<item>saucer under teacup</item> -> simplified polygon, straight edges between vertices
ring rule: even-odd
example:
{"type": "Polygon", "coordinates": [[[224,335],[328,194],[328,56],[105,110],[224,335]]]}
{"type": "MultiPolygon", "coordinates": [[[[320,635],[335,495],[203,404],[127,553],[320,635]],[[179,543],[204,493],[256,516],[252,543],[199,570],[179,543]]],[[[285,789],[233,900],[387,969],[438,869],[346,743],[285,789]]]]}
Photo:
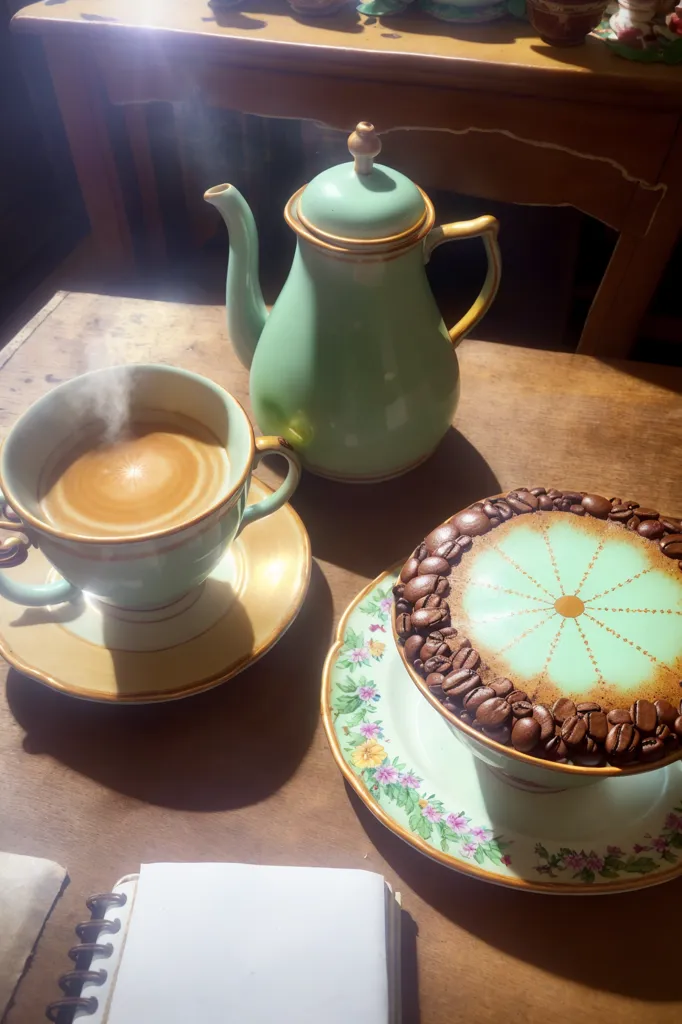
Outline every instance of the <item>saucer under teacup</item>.
{"type": "Polygon", "coordinates": [[[391,636],[392,589],[400,569],[381,575],[357,596],[344,614],[324,668],[322,694],[323,719],[332,752],[345,777],[373,814],[389,829],[422,852],[452,868],[495,883],[533,891],[567,893],[619,892],[661,883],[682,874],[682,765],[679,761],[651,772],[599,781],[587,788],[540,794],[518,790],[496,775],[464,746],[445,721],[413,685],[391,636]]]}
{"type": "MultiPolygon", "coordinates": [[[[310,545],[306,530],[296,512],[286,504],[267,518],[250,524],[233,543],[217,567],[201,586],[169,605],[146,612],[107,606],[87,595],[75,602],[41,608],[23,608],[0,597],[0,653],[16,669],[75,697],[118,703],[163,701],[189,696],[228,680],[267,652],[291,625],[305,598],[311,571],[310,545]]],[[[22,582],[49,582],[56,574],[38,548],[31,548],[25,562],[8,570],[22,582]]],[[[254,503],[272,493],[265,484],[253,478],[247,500],[254,503]]]]}

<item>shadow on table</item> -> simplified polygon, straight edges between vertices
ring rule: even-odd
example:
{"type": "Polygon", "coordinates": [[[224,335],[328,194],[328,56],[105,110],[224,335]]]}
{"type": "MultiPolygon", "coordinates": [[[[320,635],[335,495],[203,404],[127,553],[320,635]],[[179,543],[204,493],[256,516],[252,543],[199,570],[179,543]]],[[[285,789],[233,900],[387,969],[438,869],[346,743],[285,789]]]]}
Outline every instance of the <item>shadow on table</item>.
{"type": "Polygon", "coordinates": [[[305,473],[291,503],[302,518],[310,536],[314,556],[360,574],[373,577],[407,555],[423,537],[441,521],[477,499],[500,490],[495,474],[477,449],[457,430],[450,428],[434,455],[425,463],[405,476],[377,484],[354,484],[336,483],[305,473]]]}
{"type": "Polygon", "coordinates": [[[331,640],[333,612],[330,588],[314,562],[309,592],[299,616],[281,641],[260,661],[233,680],[196,697],[160,704],[133,706],[113,706],[70,698],[11,670],[7,680],[7,700],[12,713],[25,732],[24,748],[28,754],[45,754],[105,786],[145,802],[169,808],[202,811],[228,810],[260,802],[278,790],[293,774],[306,753],[319,720],[319,689],[322,666],[331,640]]]}
{"type": "Polygon", "coordinates": [[[598,990],[606,990],[653,1003],[682,999],[682,976],[679,970],[679,952],[675,941],[637,942],[638,930],[645,921],[648,935],[671,936],[670,917],[682,898],[682,877],[660,888],[600,897],[534,894],[508,889],[466,876],[429,859],[381,825],[346,783],[349,798],[368,837],[387,862],[417,895],[450,921],[508,955],[530,963],[555,976],[564,977],[598,990]]]}

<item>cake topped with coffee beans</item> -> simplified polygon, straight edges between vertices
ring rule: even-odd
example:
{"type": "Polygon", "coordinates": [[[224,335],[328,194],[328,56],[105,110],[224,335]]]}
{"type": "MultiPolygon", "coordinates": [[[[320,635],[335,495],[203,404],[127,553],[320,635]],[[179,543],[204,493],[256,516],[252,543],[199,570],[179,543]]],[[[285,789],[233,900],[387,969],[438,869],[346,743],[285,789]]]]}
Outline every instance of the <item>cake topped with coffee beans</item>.
{"type": "Polygon", "coordinates": [[[520,489],[473,504],[430,533],[405,564],[395,589],[395,630],[405,660],[447,711],[489,739],[540,758],[588,767],[654,762],[672,754],[682,740],[682,522],[636,502],[587,493],[538,487],[520,489]]]}

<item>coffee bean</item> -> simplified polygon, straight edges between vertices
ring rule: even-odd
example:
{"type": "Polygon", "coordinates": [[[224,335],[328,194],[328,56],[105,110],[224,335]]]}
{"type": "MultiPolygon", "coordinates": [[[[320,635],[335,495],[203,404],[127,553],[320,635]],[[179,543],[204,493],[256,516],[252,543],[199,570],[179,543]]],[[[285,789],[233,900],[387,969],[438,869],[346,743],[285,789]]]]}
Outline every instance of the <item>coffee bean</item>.
{"type": "Polygon", "coordinates": [[[445,640],[451,637],[454,637],[457,633],[457,629],[451,626],[446,627],[441,627],[441,629],[433,633],[429,634],[429,638],[436,638],[436,636],[441,637],[445,640]]]}
{"type": "Polygon", "coordinates": [[[538,498],[533,493],[527,489],[520,489],[515,492],[515,497],[519,500],[530,506],[534,510],[538,509],[539,503],[538,498]]]}
{"type": "Polygon", "coordinates": [[[447,658],[437,655],[423,662],[424,671],[427,675],[435,672],[443,674],[451,672],[451,663],[447,658]]]}
{"type": "Polygon", "coordinates": [[[443,703],[443,705],[448,711],[454,715],[460,716],[460,710],[457,704],[447,698],[443,703]]]}
{"type": "Polygon", "coordinates": [[[406,601],[402,598],[396,600],[395,606],[397,614],[408,613],[412,610],[412,606],[410,602],[406,601]]]}
{"type": "Polygon", "coordinates": [[[460,670],[450,674],[444,681],[443,688],[450,698],[460,698],[481,685],[481,679],[476,673],[469,670],[460,670]]]}
{"type": "Polygon", "coordinates": [[[581,503],[584,496],[581,492],[573,491],[563,491],[563,498],[567,500],[571,503],[581,503]]]}
{"type": "MultiPolygon", "coordinates": [[[[447,579],[440,577],[436,585],[436,593],[440,596],[445,596],[449,591],[449,584],[447,579]]],[[[425,577],[417,577],[420,578],[427,578],[425,577]]]]}
{"type": "Polygon", "coordinates": [[[595,767],[603,764],[605,760],[603,750],[593,739],[588,736],[582,745],[570,751],[570,757],[575,764],[585,767],[595,767]]]}
{"type": "Polygon", "coordinates": [[[623,723],[612,726],[608,733],[605,744],[606,750],[610,756],[620,758],[627,756],[637,751],[640,741],[640,735],[637,729],[631,723],[623,723]]]}
{"type": "Polygon", "coordinates": [[[658,520],[659,516],[658,511],[650,508],[643,508],[633,503],[631,506],[637,509],[637,514],[640,520],[658,520]]]}
{"type": "Polygon", "coordinates": [[[413,663],[420,655],[421,650],[424,645],[423,637],[414,635],[407,638],[404,645],[404,652],[406,660],[413,663]]]}
{"type": "Polygon", "coordinates": [[[553,508],[553,502],[551,498],[547,495],[541,495],[539,499],[539,509],[542,511],[551,511],[553,508]]]}
{"type": "Polygon", "coordinates": [[[658,540],[665,535],[665,529],[661,521],[649,519],[641,522],[637,528],[638,534],[650,540],[658,540]]]}
{"type": "Polygon", "coordinates": [[[556,511],[568,512],[570,508],[571,502],[562,497],[554,500],[553,504],[556,511]]]}
{"type": "Polygon", "coordinates": [[[627,521],[626,525],[626,529],[631,532],[637,532],[641,522],[639,517],[635,514],[627,521]]]}
{"type": "Polygon", "coordinates": [[[642,742],[639,752],[639,759],[644,762],[650,762],[658,760],[665,756],[666,752],[664,743],[659,737],[646,737],[642,742]]]}
{"type": "Polygon", "coordinates": [[[472,547],[473,541],[471,536],[463,534],[458,539],[455,545],[463,551],[465,551],[472,547]]]}
{"type": "Polygon", "coordinates": [[[554,719],[550,710],[546,705],[540,704],[536,704],[533,709],[532,716],[540,724],[541,730],[541,740],[546,743],[554,733],[555,726],[554,719]]]}
{"type": "Polygon", "coordinates": [[[594,740],[603,744],[609,731],[609,726],[606,715],[600,711],[591,711],[586,714],[585,719],[588,735],[594,740]]]}
{"type": "Polygon", "coordinates": [[[428,608],[439,607],[442,602],[440,596],[433,594],[426,597],[422,597],[417,600],[414,605],[414,610],[419,610],[423,608],[428,608]]]}
{"type": "Polygon", "coordinates": [[[621,505],[624,503],[623,502],[622,498],[618,497],[612,497],[610,500],[613,506],[614,505],[621,505]]]}
{"type": "Polygon", "coordinates": [[[431,639],[432,634],[430,634],[420,651],[420,656],[425,663],[429,659],[437,655],[444,656],[449,656],[449,648],[444,642],[431,639]]]}
{"type": "Polygon", "coordinates": [[[658,723],[666,725],[670,727],[674,724],[677,714],[673,706],[666,700],[662,699],[658,699],[654,701],[658,723]]]}
{"type": "Polygon", "coordinates": [[[434,692],[437,690],[442,692],[442,685],[445,679],[444,675],[440,673],[432,673],[427,676],[425,681],[430,690],[435,693],[433,694],[439,696],[441,695],[434,692]]]}
{"type": "Polygon", "coordinates": [[[524,717],[516,720],[512,726],[511,735],[511,741],[514,747],[521,752],[528,753],[536,747],[540,740],[541,732],[541,728],[538,722],[532,717],[524,717]]]}
{"type": "Polygon", "coordinates": [[[468,725],[472,724],[473,720],[472,715],[466,712],[459,712],[459,720],[464,723],[468,725]]]}
{"type": "Polygon", "coordinates": [[[411,616],[412,629],[416,630],[429,630],[439,623],[444,621],[449,617],[449,612],[446,606],[438,608],[422,609],[414,611],[411,616]]]}
{"type": "Polygon", "coordinates": [[[613,726],[623,724],[631,724],[631,717],[629,711],[622,709],[612,709],[607,714],[607,720],[609,724],[613,726]]]}
{"type": "Polygon", "coordinates": [[[665,555],[671,558],[675,558],[682,559],[682,533],[676,534],[668,534],[659,541],[660,548],[665,555]]]}
{"type": "Polygon", "coordinates": [[[436,557],[448,560],[449,559],[451,564],[457,564],[460,557],[460,549],[456,547],[456,542],[450,541],[446,541],[438,546],[430,557],[436,557]]]}
{"type": "Polygon", "coordinates": [[[459,530],[451,521],[436,528],[428,534],[424,541],[424,545],[429,555],[433,555],[436,549],[445,542],[452,542],[456,540],[459,535],[459,530]]]}
{"type": "Polygon", "coordinates": [[[585,702],[581,702],[577,704],[577,712],[583,714],[592,711],[601,711],[602,709],[600,705],[594,702],[587,701],[585,702]]]}
{"type": "Polygon", "coordinates": [[[640,508],[640,504],[635,501],[629,500],[624,500],[623,503],[625,505],[629,508],[634,510],[640,508]]]}
{"type": "Polygon", "coordinates": [[[414,578],[417,574],[420,564],[416,558],[412,557],[405,564],[400,574],[400,579],[405,583],[414,578]]]}
{"type": "Polygon", "coordinates": [[[455,654],[464,648],[471,648],[471,642],[467,637],[461,636],[459,637],[454,637],[448,638],[446,642],[449,649],[452,654],[455,654]]]}
{"type": "Polygon", "coordinates": [[[395,598],[398,599],[402,597],[405,588],[405,584],[399,582],[395,584],[392,591],[395,598]]]}
{"type": "Polygon", "coordinates": [[[530,493],[536,496],[542,496],[546,495],[546,489],[543,487],[535,487],[530,489],[530,493]]]}
{"type": "Polygon", "coordinates": [[[509,705],[503,698],[498,697],[494,697],[482,703],[478,708],[476,718],[486,728],[496,729],[506,723],[511,714],[511,709],[509,705]]]}
{"type": "Polygon", "coordinates": [[[483,503],[483,510],[489,518],[499,518],[498,511],[495,505],[493,505],[491,501],[487,500],[483,503]]]}
{"type": "Polygon", "coordinates": [[[678,737],[682,738],[682,714],[676,718],[676,719],[673,725],[673,729],[675,733],[678,737]]]}
{"type": "Polygon", "coordinates": [[[429,574],[415,577],[406,584],[403,594],[404,599],[414,604],[418,599],[428,596],[435,591],[439,578],[433,574],[429,574]]]}
{"type": "Polygon", "coordinates": [[[519,689],[515,689],[510,693],[506,697],[506,698],[510,704],[514,704],[516,702],[524,702],[528,701],[528,697],[525,691],[519,689]]]}
{"type": "Polygon", "coordinates": [[[404,613],[402,613],[396,616],[395,625],[397,634],[402,637],[408,636],[412,632],[411,615],[404,613]]]}
{"type": "Polygon", "coordinates": [[[556,722],[561,725],[567,719],[575,716],[577,711],[575,703],[571,700],[567,698],[559,698],[552,707],[552,713],[556,722]]]}
{"type": "Polygon", "coordinates": [[[611,511],[611,502],[602,496],[595,494],[586,494],[581,501],[582,505],[591,516],[601,519],[606,519],[611,511]]]}
{"type": "Polygon", "coordinates": [[[574,747],[579,746],[584,739],[587,733],[587,727],[585,719],[575,715],[566,719],[561,726],[561,736],[565,743],[570,747],[574,747]]]}
{"type": "Polygon", "coordinates": [[[477,669],[480,664],[480,654],[471,647],[463,647],[462,650],[459,650],[453,659],[453,669],[477,669]]]}
{"type": "Polygon", "coordinates": [[[526,514],[532,512],[533,508],[529,503],[518,498],[507,496],[507,502],[512,509],[518,514],[526,514]]]}
{"type": "Polygon", "coordinates": [[[544,745],[544,755],[547,759],[555,761],[564,761],[568,756],[568,749],[562,738],[558,735],[553,735],[548,739],[544,745]]]}
{"type": "Polygon", "coordinates": [[[582,505],[583,504],[571,504],[569,510],[570,512],[577,515],[582,516],[586,515],[586,511],[582,505]]]}
{"type": "Polygon", "coordinates": [[[532,716],[533,710],[533,706],[529,700],[518,700],[510,704],[514,718],[522,718],[532,716]]]}
{"type": "Polygon", "coordinates": [[[450,566],[446,559],[435,556],[429,556],[422,561],[419,565],[418,571],[419,575],[426,575],[433,574],[443,576],[448,575],[450,571],[450,566]]]}
{"type": "Polygon", "coordinates": [[[483,727],[483,734],[487,736],[490,739],[503,745],[508,745],[511,737],[511,728],[506,724],[495,728],[491,728],[483,727]]]}
{"type": "Polygon", "coordinates": [[[515,689],[512,683],[509,679],[502,677],[498,677],[489,684],[498,697],[506,697],[515,689]]]}
{"type": "Polygon", "coordinates": [[[505,521],[507,521],[513,517],[513,511],[504,499],[497,499],[494,503],[494,507],[496,510],[496,515],[500,517],[505,521]]]}
{"type": "Polygon", "coordinates": [[[633,516],[633,510],[623,505],[614,505],[608,517],[610,520],[618,522],[626,522],[633,516]]]}
{"type": "Polygon", "coordinates": [[[475,712],[479,706],[487,700],[495,697],[494,691],[490,687],[484,686],[479,687],[467,693],[463,699],[463,707],[470,712],[475,712]]]}
{"type": "Polygon", "coordinates": [[[459,513],[452,519],[459,532],[472,536],[479,536],[489,532],[492,527],[489,519],[482,510],[472,509],[468,509],[459,513]]]}
{"type": "Polygon", "coordinates": [[[661,516],[659,520],[667,533],[682,533],[682,520],[677,519],[667,516],[661,516]]]}
{"type": "Polygon", "coordinates": [[[655,732],[656,727],[658,723],[656,708],[652,702],[643,699],[639,699],[634,702],[630,709],[630,715],[633,723],[640,733],[647,734],[655,732]]]}
{"type": "Polygon", "coordinates": [[[563,497],[562,492],[555,488],[551,488],[547,490],[547,496],[554,500],[554,499],[563,497]]]}

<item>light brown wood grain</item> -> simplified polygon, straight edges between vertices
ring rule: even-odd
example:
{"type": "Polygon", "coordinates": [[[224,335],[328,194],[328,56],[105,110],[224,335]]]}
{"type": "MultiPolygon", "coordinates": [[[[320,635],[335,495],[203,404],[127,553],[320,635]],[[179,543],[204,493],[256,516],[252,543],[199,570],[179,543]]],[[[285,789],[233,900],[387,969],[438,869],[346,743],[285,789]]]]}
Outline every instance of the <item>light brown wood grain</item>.
{"type": "MultiPolygon", "coordinates": [[[[430,461],[407,477],[381,485],[352,488],[305,475],[293,502],[308,527],[316,562],[308,598],[296,624],[265,658],[231,683],[191,700],[161,706],[121,708],[72,701],[10,671],[0,706],[0,849],[54,858],[67,866],[72,882],[48,923],[7,1024],[39,1022],[46,1002],[57,995],[56,978],[66,967],[75,923],[86,916],[82,900],[145,860],[224,860],[359,867],[380,871],[403,893],[403,905],[417,923],[420,1018],[415,1013],[414,969],[408,957],[405,1024],[574,1023],[576,1019],[677,1024],[682,1010],[682,990],[674,922],[682,891],[682,880],[641,893],[595,898],[537,896],[509,891],[468,879],[427,860],[379,825],[347,790],[328,749],[318,711],[321,668],[338,617],[365,582],[404,555],[429,528],[474,498],[516,485],[567,485],[635,499],[677,515],[682,513],[678,458],[682,441],[682,371],[468,341],[461,345],[462,395],[453,430],[430,461]]],[[[68,293],[24,330],[0,370],[0,433],[4,434],[19,413],[58,381],[111,359],[167,361],[209,375],[248,405],[248,376],[230,351],[222,308],[68,293]]]]}

